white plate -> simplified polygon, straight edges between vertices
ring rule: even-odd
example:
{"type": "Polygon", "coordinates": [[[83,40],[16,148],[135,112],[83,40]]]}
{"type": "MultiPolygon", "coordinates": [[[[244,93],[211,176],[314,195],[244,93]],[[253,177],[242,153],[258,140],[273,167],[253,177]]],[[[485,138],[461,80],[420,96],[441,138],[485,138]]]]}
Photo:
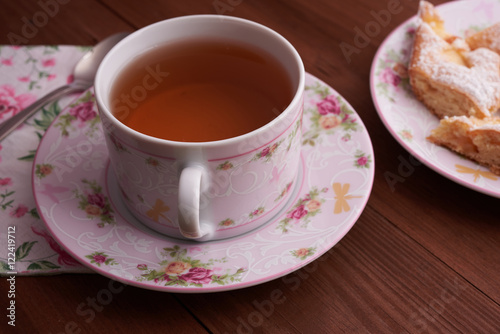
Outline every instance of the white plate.
{"type": "MultiPolygon", "coordinates": [[[[424,164],[453,181],[482,193],[496,197],[500,197],[500,181],[498,176],[492,173],[487,169],[445,148],[433,144],[426,140],[432,129],[436,128],[439,123],[438,119],[425,108],[416,98],[412,92],[407,79],[402,79],[392,70],[397,63],[407,67],[410,55],[417,18],[415,16],[405,22],[393,31],[384,41],[375,55],[372,65],[370,78],[371,92],[374,103],[379,115],[387,129],[402,146],[424,164]]],[[[455,1],[438,6],[437,10],[444,20],[446,29],[451,33],[463,37],[467,29],[483,29],[500,20],[500,2],[492,0],[482,0],[480,1],[455,1]]]]}

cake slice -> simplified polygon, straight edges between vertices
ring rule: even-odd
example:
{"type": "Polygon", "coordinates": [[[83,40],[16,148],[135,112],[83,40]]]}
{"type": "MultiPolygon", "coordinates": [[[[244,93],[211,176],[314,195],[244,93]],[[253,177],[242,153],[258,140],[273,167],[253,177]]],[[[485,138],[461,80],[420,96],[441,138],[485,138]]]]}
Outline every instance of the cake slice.
{"type": "Polygon", "coordinates": [[[441,119],[439,126],[431,132],[431,134],[427,139],[431,142],[446,147],[475,161],[484,166],[488,167],[495,174],[500,175],[500,118],[493,117],[480,119],[474,117],[457,116],[453,117],[448,117],[441,119]]]}
{"type": "Polygon", "coordinates": [[[472,50],[480,48],[487,48],[499,54],[500,54],[500,22],[499,22],[483,30],[471,35],[465,39],[472,50]]]}
{"type": "Polygon", "coordinates": [[[408,72],[412,89],[417,98],[432,112],[440,118],[447,116],[473,116],[479,118],[489,117],[500,108],[500,55],[490,50],[482,48],[471,51],[465,40],[461,38],[450,34],[445,30],[443,21],[433,6],[425,1],[421,1],[419,11],[419,25],[416,31],[408,72]]]}

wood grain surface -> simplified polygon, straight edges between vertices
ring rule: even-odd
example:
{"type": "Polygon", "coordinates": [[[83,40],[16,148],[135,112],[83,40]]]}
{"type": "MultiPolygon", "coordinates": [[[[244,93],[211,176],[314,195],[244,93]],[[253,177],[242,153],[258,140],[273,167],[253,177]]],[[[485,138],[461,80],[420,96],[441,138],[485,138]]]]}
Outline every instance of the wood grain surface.
{"type": "MultiPolygon", "coordinates": [[[[417,0],[188,0],[184,1],[124,0],[60,0],[58,12],[27,41],[29,45],[51,44],[92,45],[111,34],[122,31],[132,31],[158,21],[179,16],[202,13],[231,15],[259,22],[279,32],[295,46],[303,59],[307,71],[334,87],[353,106],[367,127],[374,147],[376,167],[373,189],[366,208],[350,232],[331,250],[307,266],[284,277],[256,286],[234,291],[209,294],[179,294],[161,293],[123,285],[96,274],[69,274],[44,277],[17,277],[17,307],[15,332],[24,333],[500,333],[500,201],[461,186],[420,164],[404,181],[391,188],[383,174],[388,171],[396,173],[402,159],[413,159],[393,138],[383,125],[375,110],[370,94],[369,75],[372,60],[380,44],[393,29],[417,12],[417,0]],[[339,46],[342,42],[353,43],[357,28],[362,28],[373,19],[371,12],[385,9],[396,3],[400,9],[370,42],[347,59],[339,46]],[[87,307],[103,290],[114,291],[109,305],[93,308],[87,307]]],[[[0,0],[0,44],[10,44],[8,32],[21,33],[24,18],[31,18],[47,0],[14,1],[0,0]]],[[[6,279],[0,279],[0,301],[7,290],[6,279]]],[[[0,332],[4,332],[6,321],[2,319],[0,332]]]]}

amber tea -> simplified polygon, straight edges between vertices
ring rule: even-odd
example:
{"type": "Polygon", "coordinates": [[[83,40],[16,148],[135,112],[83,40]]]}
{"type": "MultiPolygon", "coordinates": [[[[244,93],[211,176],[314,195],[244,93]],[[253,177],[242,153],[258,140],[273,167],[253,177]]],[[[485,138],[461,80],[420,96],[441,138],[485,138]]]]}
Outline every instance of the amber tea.
{"type": "Polygon", "coordinates": [[[250,132],[268,123],[280,114],[291,101],[294,93],[290,80],[283,66],[270,53],[252,46],[221,40],[198,40],[193,40],[171,43],[149,50],[129,63],[117,77],[111,91],[112,112],[122,123],[135,130],[148,135],[164,139],[187,142],[198,142],[222,140],[250,132]]]}

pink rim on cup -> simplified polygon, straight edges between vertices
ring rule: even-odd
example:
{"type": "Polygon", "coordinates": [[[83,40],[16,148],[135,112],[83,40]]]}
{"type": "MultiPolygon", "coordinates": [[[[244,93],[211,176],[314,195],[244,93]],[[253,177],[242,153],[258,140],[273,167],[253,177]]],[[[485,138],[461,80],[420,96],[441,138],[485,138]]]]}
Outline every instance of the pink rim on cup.
{"type": "MultiPolygon", "coordinates": [[[[158,232],[173,237],[193,239],[200,241],[214,240],[237,236],[254,229],[270,221],[285,205],[296,182],[300,158],[304,85],[305,75],[304,67],[299,55],[292,45],[280,35],[265,26],[243,19],[213,15],[194,15],[165,20],[143,28],[130,35],[115,46],[104,59],[98,71],[95,82],[95,93],[110,156],[111,165],[117,178],[125,204],[134,216],[145,225],[158,232]],[[189,38],[221,38],[256,46],[274,55],[284,66],[294,90],[293,99],[285,110],[271,122],[249,133],[229,139],[207,142],[182,142],[165,140],[146,135],[129,128],[115,118],[110,109],[112,103],[110,93],[114,80],[126,64],[140,54],[159,45],[189,38]]],[[[168,76],[160,69],[151,70],[149,80],[168,80],[168,76]]],[[[135,93],[133,88],[130,95],[143,96],[146,88],[137,86],[135,93]]]]}

